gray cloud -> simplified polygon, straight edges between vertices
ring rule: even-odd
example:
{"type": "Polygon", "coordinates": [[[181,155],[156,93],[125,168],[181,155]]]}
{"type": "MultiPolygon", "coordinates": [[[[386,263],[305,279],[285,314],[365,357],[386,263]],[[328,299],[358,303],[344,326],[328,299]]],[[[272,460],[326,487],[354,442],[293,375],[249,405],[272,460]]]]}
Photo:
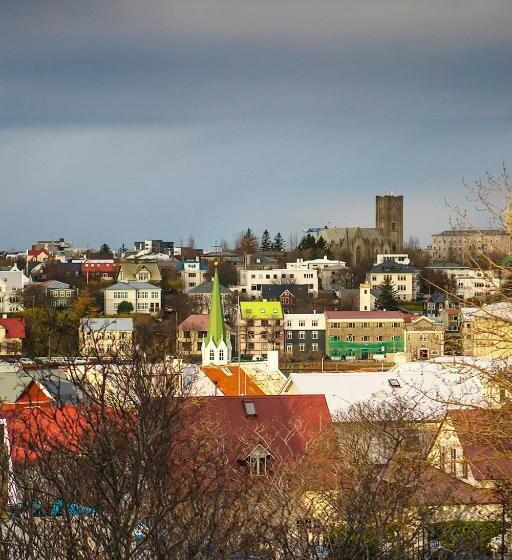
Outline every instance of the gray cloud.
{"type": "Polygon", "coordinates": [[[508,0],[432,2],[410,0],[312,1],[301,0],[113,1],[0,0],[0,178],[5,200],[15,211],[3,220],[2,239],[7,245],[28,244],[33,238],[64,233],[84,243],[132,241],[132,237],[151,236],[178,237],[194,231],[202,243],[230,236],[248,225],[293,231],[316,223],[372,223],[372,195],[392,188],[405,193],[409,204],[408,230],[426,240],[430,231],[447,227],[448,211],[442,204],[443,195],[462,200],[461,177],[474,178],[510,159],[512,62],[510,57],[512,8],[508,0]],[[17,218],[26,217],[22,229],[17,218]]]}

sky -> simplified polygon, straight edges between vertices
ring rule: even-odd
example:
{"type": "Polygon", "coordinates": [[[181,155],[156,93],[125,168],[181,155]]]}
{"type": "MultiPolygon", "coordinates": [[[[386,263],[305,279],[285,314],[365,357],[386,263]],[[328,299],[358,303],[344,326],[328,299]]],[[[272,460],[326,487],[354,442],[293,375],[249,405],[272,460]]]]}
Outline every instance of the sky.
{"type": "Polygon", "coordinates": [[[66,237],[79,246],[97,247],[104,241],[115,247],[143,239],[184,240],[192,233],[198,245],[206,248],[250,226],[258,235],[266,228],[286,236],[317,225],[374,226],[374,196],[392,191],[405,196],[405,233],[428,243],[430,234],[450,227],[451,205],[467,205],[463,181],[471,182],[512,162],[512,2],[505,0],[154,0],[0,0],[0,249],[25,248],[38,239],[66,237]]]}

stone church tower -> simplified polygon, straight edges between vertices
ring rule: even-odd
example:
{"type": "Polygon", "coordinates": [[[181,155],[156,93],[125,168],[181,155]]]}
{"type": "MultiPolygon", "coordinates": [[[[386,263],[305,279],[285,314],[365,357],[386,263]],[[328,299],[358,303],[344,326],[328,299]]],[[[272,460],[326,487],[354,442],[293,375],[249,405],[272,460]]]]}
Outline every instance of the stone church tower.
{"type": "Polygon", "coordinates": [[[391,193],[383,196],[376,196],[376,227],[382,229],[390,242],[392,252],[402,252],[403,248],[403,195],[397,196],[391,193]]]}

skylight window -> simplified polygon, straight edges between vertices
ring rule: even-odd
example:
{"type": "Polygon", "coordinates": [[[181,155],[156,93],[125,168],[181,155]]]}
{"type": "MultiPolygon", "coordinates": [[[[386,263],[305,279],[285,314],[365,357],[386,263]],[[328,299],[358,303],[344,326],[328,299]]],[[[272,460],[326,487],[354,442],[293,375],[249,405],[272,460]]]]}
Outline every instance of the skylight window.
{"type": "Polygon", "coordinates": [[[254,401],[244,401],[244,409],[247,416],[256,416],[256,412],[255,405],[254,401]]]}
{"type": "Polygon", "coordinates": [[[388,380],[389,383],[392,388],[401,388],[401,386],[399,380],[395,378],[392,378],[388,380]]]}

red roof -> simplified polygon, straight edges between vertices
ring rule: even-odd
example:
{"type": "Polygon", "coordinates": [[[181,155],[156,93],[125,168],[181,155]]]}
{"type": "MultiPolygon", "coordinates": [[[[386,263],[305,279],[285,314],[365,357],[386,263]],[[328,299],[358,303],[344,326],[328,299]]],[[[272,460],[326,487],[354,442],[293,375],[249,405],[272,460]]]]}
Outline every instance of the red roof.
{"type": "Polygon", "coordinates": [[[117,272],[121,266],[117,263],[112,262],[90,261],[86,261],[82,263],[82,271],[89,274],[94,273],[110,273],[117,272]]]}
{"type": "Polygon", "coordinates": [[[178,329],[184,330],[203,331],[208,331],[208,314],[191,314],[183,321],[178,325],[178,329]]]}
{"type": "Polygon", "coordinates": [[[30,256],[36,257],[43,253],[47,255],[48,256],[50,256],[50,254],[46,249],[42,248],[43,249],[29,249],[27,255],[30,256]]]}
{"type": "Polygon", "coordinates": [[[327,319],[343,319],[347,320],[352,319],[402,319],[402,313],[398,311],[326,311],[325,315],[327,319]]]}
{"type": "Polygon", "coordinates": [[[23,318],[0,318],[0,326],[6,328],[6,338],[12,338],[14,339],[25,338],[25,327],[23,318]]]}
{"type": "Polygon", "coordinates": [[[209,421],[221,426],[220,433],[225,437],[233,459],[245,459],[258,443],[266,448],[274,458],[285,459],[304,454],[312,441],[320,432],[331,429],[332,421],[324,395],[285,395],[267,396],[226,397],[202,397],[192,400],[193,404],[198,406],[202,424],[207,425],[209,421]],[[252,403],[255,415],[247,414],[245,403],[252,403]]]}
{"type": "Polygon", "coordinates": [[[405,323],[410,323],[416,319],[420,317],[421,316],[413,314],[407,313],[402,313],[402,317],[403,317],[405,323]]]}

